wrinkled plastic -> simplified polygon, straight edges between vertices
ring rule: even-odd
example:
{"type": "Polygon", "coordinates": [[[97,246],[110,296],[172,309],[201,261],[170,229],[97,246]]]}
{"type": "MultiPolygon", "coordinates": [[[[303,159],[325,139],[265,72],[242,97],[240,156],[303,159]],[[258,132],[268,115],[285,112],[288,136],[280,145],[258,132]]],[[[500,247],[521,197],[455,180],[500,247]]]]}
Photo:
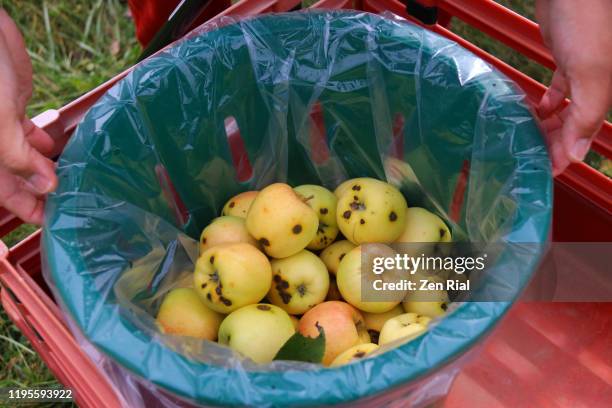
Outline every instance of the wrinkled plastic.
{"type": "MultiPolygon", "coordinates": [[[[188,284],[195,259],[199,234],[232,195],[280,181],[294,185],[313,183],[333,188],[348,177],[369,176],[388,180],[401,188],[411,206],[425,206],[449,221],[456,239],[480,242],[544,242],[549,230],[552,197],[549,159],[535,120],[516,86],[481,60],[450,41],[404,21],[365,13],[337,11],[269,15],[240,21],[223,18],[139,65],[95,104],[78,127],[58,163],[59,189],[48,198],[43,239],[46,277],[77,332],[103,356],[118,387],[129,394],[140,394],[139,388],[124,385],[135,381],[199,404],[276,406],[338,403],[392,395],[419,401],[446,389],[457,368],[437,371],[472,347],[505,314],[511,302],[456,303],[446,317],[434,323],[424,336],[373,358],[334,369],[298,362],[278,362],[262,367],[215,343],[167,336],[159,332],[153,318],[164,294],[174,287],[188,284]],[[427,375],[429,386],[415,387],[427,375]],[[131,374],[116,375],[126,368],[131,374]]],[[[540,258],[539,251],[501,254],[493,269],[529,277],[540,258]]],[[[177,402],[164,397],[160,405],[171,406],[177,402]]],[[[147,400],[130,395],[130,405],[147,400]]]]}

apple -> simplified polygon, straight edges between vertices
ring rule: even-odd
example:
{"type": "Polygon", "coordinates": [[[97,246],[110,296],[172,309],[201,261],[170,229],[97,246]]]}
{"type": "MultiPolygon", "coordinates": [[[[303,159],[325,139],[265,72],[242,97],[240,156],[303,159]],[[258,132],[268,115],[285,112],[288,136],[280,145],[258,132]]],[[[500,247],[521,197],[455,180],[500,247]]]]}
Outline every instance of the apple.
{"type": "Polygon", "coordinates": [[[319,336],[318,325],[323,328],[325,335],[325,351],[322,363],[327,366],[341,353],[353,346],[369,341],[369,337],[361,314],[357,309],[346,303],[338,301],[327,301],[317,305],[304,314],[300,320],[298,330],[302,335],[315,338],[319,336]]]}
{"type": "Polygon", "coordinates": [[[362,181],[366,180],[372,180],[371,178],[363,177],[361,178],[355,178],[346,180],[339,185],[338,185],[334,191],[334,194],[338,199],[355,184],[361,183],[362,181]]]}
{"type": "Polygon", "coordinates": [[[374,313],[364,312],[363,315],[366,326],[369,331],[381,332],[383,326],[386,321],[401,314],[405,313],[401,306],[397,305],[392,309],[386,312],[380,313],[374,313]]]}
{"type": "Polygon", "coordinates": [[[200,253],[202,253],[213,246],[225,243],[236,243],[243,242],[257,247],[258,243],[248,232],[243,218],[232,216],[224,216],[214,219],[203,231],[200,238],[200,253]]]}
{"type": "MultiPolygon", "coordinates": [[[[427,316],[431,318],[442,316],[446,313],[450,300],[447,291],[431,289],[432,290],[426,290],[412,291],[408,292],[402,303],[404,311],[408,313],[414,313],[427,316]]],[[[429,280],[431,282],[442,282],[442,280],[432,276],[429,280]]]]}
{"type": "Polygon", "coordinates": [[[415,313],[405,313],[387,320],[380,331],[379,341],[379,345],[381,345],[389,343],[399,339],[403,339],[407,341],[411,340],[425,332],[431,319],[425,316],[422,316],[415,313]]]}
{"type": "Polygon", "coordinates": [[[282,309],[270,304],[251,304],[236,310],[229,314],[223,321],[219,329],[219,343],[226,345],[258,363],[263,364],[271,362],[282,347],[296,331],[289,315],[282,309]]]}
{"type": "Polygon", "coordinates": [[[293,189],[286,184],[277,183],[268,186],[261,190],[251,205],[246,220],[246,227],[250,234],[257,239],[265,253],[274,258],[283,258],[288,257],[301,251],[315,238],[319,222],[317,215],[313,209],[309,207],[293,189]]]}
{"type": "Polygon", "coordinates": [[[431,242],[451,242],[452,238],[451,233],[448,227],[442,219],[436,215],[422,208],[416,207],[412,207],[407,209],[405,222],[403,231],[396,241],[397,242],[411,243],[414,242],[420,243],[431,242]]]}
{"type": "Polygon", "coordinates": [[[331,244],[335,239],[339,232],[337,224],[336,215],[337,198],[332,192],[323,187],[315,185],[302,185],[294,188],[295,192],[302,197],[302,200],[312,208],[318,216],[319,222],[315,238],[308,244],[307,248],[313,250],[319,250],[324,248],[331,244]]]}
{"type": "Polygon", "coordinates": [[[366,178],[349,184],[344,190],[338,200],[337,211],[337,221],[339,229],[348,240],[358,245],[362,243],[392,243],[399,237],[404,229],[407,206],[406,200],[398,189],[387,183],[374,179],[366,178]]]}
{"type": "Polygon", "coordinates": [[[263,299],[269,290],[271,285],[272,275],[270,262],[264,254],[252,245],[241,243],[231,243],[218,245],[208,249],[197,259],[194,275],[194,286],[206,306],[220,313],[229,313],[245,305],[256,303],[263,299]]]}
{"type": "Polygon", "coordinates": [[[192,288],[179,288],[170,291],[164,298],[157,314],[157,322],[160,327],[162,332],[167,334],[192,337],[209,340],[216,340],[219,327],[223,318],[223,316],[206,307],[199,297],[197,292],[192,288]]]}
{"type": "Polygon", "coordinates": [[[331,367],[335,367],[353,362],[361,359],[372,352],[378,349],[380,347],[376,344],[372,343],[367,343],[354,346],[345,351],[336,357],[331,364],[331,367]]]}
{"type": "Polygon", "coordinates": [[[305,249],[284,259],[275,259],[271,260],[272,274],[272,286],[268,294],[268,298],[271,303],[283,309],[290,314],[302,314],[318,304],[324,301],[329,289],[329,274],[325,265],[317,256],[305,249]]]}
{"type": "Polygon", "coordinates": [[[333,243],[327,247],[321,252],[320,257],[322,259],[330,273],[336,274],[341,260],[342,260],[346,253],[357,246],[347,240],[342,240],[333,243]]]}
{"type": "Polygon", "coordinates": [[[222,210],[221,216],[234,216],[242,218],[246,218],[249,209],[252,203],[258,194],[258,191],[246,191],[235,196],[230,199],[225,205],[222,210]]]}
{"type": "Polygon", "coordinates": [[[364,312],[377,313],[388,312],[400,303],[406,291],[393,293],[395,300],[381,301],[364,301],[362,291],[362,283],[366,283],[372,289],[374,280],[381,280],[384,282],[395,282],[399,281],[398,271],[394,270],[385,270],[381,275],[376,275],[372,269],[373,258],[384,257],[382,258],[395,257],[396,253],[389,247],[383,244],[364,244],[353,249],[346,254],[340,263],[336,277],[337,284],[342,297],[350,304],[364,312]],[[366,269],[362,270],[362,263],[366,269]]]}

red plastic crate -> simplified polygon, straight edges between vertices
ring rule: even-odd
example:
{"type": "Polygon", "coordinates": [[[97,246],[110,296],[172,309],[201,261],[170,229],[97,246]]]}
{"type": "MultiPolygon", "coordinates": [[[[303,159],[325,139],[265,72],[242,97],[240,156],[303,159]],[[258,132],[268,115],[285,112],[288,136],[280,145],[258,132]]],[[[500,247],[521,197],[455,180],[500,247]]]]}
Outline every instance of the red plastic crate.
{"type": "MultiPolygon", "coordinates": [[[[462,369],[442,406],[495,407],[533,406],[554,407],[577,406],[599,407],[612,400],[612,303],[529,303],[519,302],[486,341],[477,357],[462,369]]],[[[84,352],[71,333],[42,278],[38,231],[9,250],[0,241],[0,299],[9,316],[26,336],[60,382],[73,390],[78,404],[83,407],[121,407],[121,396],[114,390],[106,376],[84,352]]],[[[553,241],[612,241],[612,181],[582,162],[571,166],[555,180],[555,195],[553,221],[553,241]]],[[[420,0],[423,5],[439,7],[440,23],[447,23],[450,17],[458,18],[513,48],[546,67],[553,69],[554,63],[549,52],[543,44],[536,24],[490,0],[420,0]]],[[[47,111],[35,118],[36,123],[64,144],[84,114],[102,94],[127,74],[127,70],[61,109],[47,111]]],[[[468,42],[440,24],[426,26],[433,31],[457,42],[493,65],[519,84],[533,101],[538,101],[546,87],[468,42]]],[[[396,0],[322,0],[311,7],[318,8],[353,8],[377,13],[388,11],[419,23],[408,15],[404,4],[396,0]]],[[[262,13],[288,11],[299,4],[299,0],[244,0],[226,9],[221,15],[249,16],[262,13]]],[[[612,159],[612,125],[606,122],[593,144],[593,149],[612,159]]],[[[0,207],[0,238],[23,223],[0,207]]],[[[364,406],[376,404],[375,398],[364,402],[364,406]]]]}

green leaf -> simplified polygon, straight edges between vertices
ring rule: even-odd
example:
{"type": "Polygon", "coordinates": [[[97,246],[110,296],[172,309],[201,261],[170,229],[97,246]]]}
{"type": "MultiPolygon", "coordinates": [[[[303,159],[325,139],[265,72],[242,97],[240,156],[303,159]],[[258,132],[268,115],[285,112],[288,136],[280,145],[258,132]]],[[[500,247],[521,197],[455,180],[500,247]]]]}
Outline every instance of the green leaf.
{"type": "Polygon", "coordinates": [[[306,337],[297,332],[291,337],[287,341],[279,351],[273,360],[289,360],[316,363],[320,363],[323,358],[325,350],[325,336],[323,328],[317,324],[317,328],[319,331],[319,336],[315,338],[306,337]]]}

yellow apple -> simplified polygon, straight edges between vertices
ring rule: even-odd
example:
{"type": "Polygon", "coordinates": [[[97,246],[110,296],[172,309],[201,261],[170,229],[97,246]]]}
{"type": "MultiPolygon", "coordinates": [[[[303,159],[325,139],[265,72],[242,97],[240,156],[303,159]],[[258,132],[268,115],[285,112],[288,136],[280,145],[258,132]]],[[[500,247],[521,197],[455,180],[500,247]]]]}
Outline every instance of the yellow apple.
{"type": "Polygon", "coordinates": [[[351,184],[345,188],[338,200],[337,211],[337,221],[339,229],[348,240],[358,245],[364,243],[392,243],[399,237],[404,229],[407,206],[406,200],[398,189],[388,183],[374,179],[367,178],[351,184]]]}
{"type": "Polygon", "coordinates": [[[353,362],[359,360],[363,358],[367,355],[379,348],[379,346],[373,343],[366,343],[358,345],[352,347],[337,356],[331,364],[331,367],[335,367],[353,362]]]}
{"type": "Polygon", "coordinates": [[[327,247],[321,252],[320,257],[322,259],[329,271],[331,273],[335,275],[337,272],[340,262],[347,253],[357,246],[347,240],[342,240],[333,243],[327,247]]]}
{"type": "Polygon", "coordinates": [[[171,291],[165,296],[163,300],[157,315],[157,322],[164,333],[175,335],[192,337],[209,340],[216,340],[219,327],[223,318],[223,316],[208,308],[203,303],[195,290],[191,288],[179,288],[171,291]]]}
{"type": "Polygon", "coordinates": [[[302,185],[294,188],[294,191],[300,195],[303,201],[313,209],[318,216],[319,222],[315,238],[308,244],[307,248],[313,250],[319,250],[324,248],[331,244],[335,239],[339,231],[337,225],[336,214],[337,198],[332,192],[323,187],[315,185],[302,185]]]}
{"type": "Polygon", "coordinates": [[[367,332],[362,316],[358,310],[346,303],[338,301],[328,301],[317,305],[304,314],[300,320],[298,330],[302,335],[316,338],[319,335],[318,326],[323,328],[325,335],[325,352],[322,363],[328,366],[339,354],[353,346],[363,343],[366,338],[367,332]]]}
{"type": "Polygon", "coordinates": [[[223,208],[221,216],[234,216],[242,218],[246,218],[249,209],[251,205],[258,193],[257,191],[247,191],[237,195],[233,197],[227,202],[223,208]]]}
{"type": "Polygon", "coordinates": [[[335,191],[334,189],[334,194],[338,199],[347,191],[354,185],[362,182],[365,180],[372,180],[371,178],[363,177],[359,178],[355,178],[346,180],[336,187],[335,191]]]}
{"type": "Polygon", "coordinates": [[[201,254],[196,264],[194,275],[194,286],[206,306],[220,313],[229,313],[245,305],[256,303],[263,299],[269,290],[271,285],[272,275],[270,263],[265,255],[253,246],[245,243],[234,243],[214,246],[201,254]]]}
{"type": "Polygon", "coordinates": [[[314,254],[306,250],[282,259],[273,259],[271,263],[273,276],[272,286],[268,294],[268,298],[271,303],[283,309],[290,314],[302,314],[318,304],[324,301],[329,289],[329,274],[323,262],[314,254]]]}
{"type": "Polygon", "coordinates": [[[223,216],[215,219],[203,230],[200,239],[200,253],[202,253],[213,246],[226,243],[238,243],[243,242],[257,247],[258,243],[247,231],[244,218],[242,218],[231,216],[223,216]]]}
{"type": "Polygon", "coordinates": [[[374,258],[392,258],[397,254],[389,247],[382,244],[364,244],[353,249],[346,254],[340,263],[336,277],[337,284],[342,297],[350,304],[364,312],[377,313],[381,313],[389,311],[399,304],[406,291],[400,291],[393,293],[395,300],[381,301],[364,301],[362,298],[362,283],[367,283],[371,289],[374,285],[373,282],[380,279],[384,282],[397,282],[399,279],[397,270],[386,270],[380,275],[375,274],[372,269],[372,263],[374,258]],[[366,269],[362,270],[362,263],[366,269]]]}
{"type": "Polygon", "coordinates": [[[419,315],[415,313],[405,313],[387,320],[380,331],[379,341],[379,345],[381,345],[389,343],[399,339],[404,339],[405,342],[413,339],[425,332],[431,319],[427,317],[419,315]]]}
{"type": "Polygon", "coordinates": [[[422,208],[416,207],[412,207],[407,209],[405,222],[403,231],[396,241],[397,242],[411,243],[414,242],[420,243],[431,242],[451,242],[452,238],[451,233],[448,227],[442,219],[436,215],[422,208]]]}
{"type": "MultiPolygon", "coordinates": [[[[450,301],[447,291],[443,290],[432,289],[430,290],[409,291],[403,301],[402,304],[404,311],[408,313],[414,313],[427,316],[431,318],[442,316],[446,313],[450,301]]],[[[428,279],[430,283],[439,282],[443,282],[440,278],[432,277],[428,279]]]]}
{"type": "Polygon", "coordinates": [[[293,189],[286,184],[278,183],[267,186],[261,190],[251,205],[246,220],[247,229],[252,236],[256,238],[267,255],[276,258],[284,258],[300,252],[315,238],[319,222],[317,215],[313,209],[309,207],[293,189]]]}
{"type": "Polygon", "coordinates": [[[243,307],[230,313],[223,321],[219,329],[219,343],[226,345],[254,361],[262,364],[271,362],[282,347],[296,331],[289,315],[283,310],[273,305],[267,304],[251,304],[243,307]]]}
{"type": "Polygon", "coordinates": [[[380,313],[374,313],[364,312],[363,315],[366,326],[368,330],[372,330],[378,332],[380,332],[383,326],[386,321],[401,314],[405,313],[401,306],[397,305],[392,309],[386,312],[380,313]]]}

